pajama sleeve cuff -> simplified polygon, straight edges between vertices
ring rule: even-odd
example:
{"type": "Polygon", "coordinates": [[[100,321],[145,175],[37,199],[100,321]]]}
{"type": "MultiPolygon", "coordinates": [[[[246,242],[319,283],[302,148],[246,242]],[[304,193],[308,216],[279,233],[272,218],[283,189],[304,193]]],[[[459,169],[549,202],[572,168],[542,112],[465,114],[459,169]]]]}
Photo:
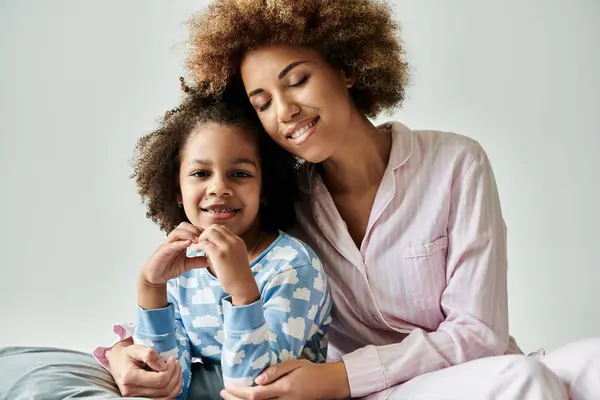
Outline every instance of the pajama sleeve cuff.
{"type": "Polygon", "coordinates": [[[384,390],[387,386],[383,370],[376,347],[372,345],[370,345],[343,356],[342,359],[345,365],[346,369],[351,393],[351,397],[361,397],[384,390]]]}

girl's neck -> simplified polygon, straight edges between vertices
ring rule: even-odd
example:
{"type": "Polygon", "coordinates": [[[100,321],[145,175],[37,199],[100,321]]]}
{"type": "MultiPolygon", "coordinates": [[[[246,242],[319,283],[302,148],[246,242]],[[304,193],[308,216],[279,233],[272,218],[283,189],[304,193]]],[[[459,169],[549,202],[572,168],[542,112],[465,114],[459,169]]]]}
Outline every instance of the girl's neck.
{"type": "Polygon", "coordinates": [[[349,128],[345,134],[342,144],[331,157],[321,163],[323,180],[331,194],[343,194],[360,192],[379,185],[388,163],[391,149],[391,135],[379,130],[364,116],[355,113],[348,124],[349,128]]]}
{"type": "Polygon", "coordinates": [[[248,253],[248,258],[252,257],[252,254],[258,246],[258,242],[261,241],[262,233],[260,229],[260,224],[253,224],[247,231],[240,236],[245,243],[248,253]]]}
{"type": "Polygon", "coordinates": [[[260,254],[275,240],[276,236],[272,233],[264,231],[260,229],[260,225],[257,223],[252,226],[248,231],[240,236],[244,240],[248,253],[248,261],[251,263],[260,254]]]}

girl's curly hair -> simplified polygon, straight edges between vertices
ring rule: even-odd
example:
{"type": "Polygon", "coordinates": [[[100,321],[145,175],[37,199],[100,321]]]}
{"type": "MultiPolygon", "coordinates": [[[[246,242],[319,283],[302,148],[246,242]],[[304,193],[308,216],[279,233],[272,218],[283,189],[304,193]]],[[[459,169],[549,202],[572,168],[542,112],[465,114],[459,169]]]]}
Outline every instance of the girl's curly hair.
{"type": "Polygon", "coordinates": [[[236,127],[256,137],[260,159],[262,175],[262,194],[263,201],[260,210],[260,219],[261,229],[273,232],[288,229],[295,221],[294,203],[297,198],[298,189],[297,180],[297,161],[293,156],[278,146],[264,131],[255,113],[245,97],[241,96],[240,91],[226,88],[220,96],[206,94],[208,85],[204,84],[194,89],[190,88],[181,78],[183,88],[187,96],[179,107],[166,113],[157,130],[140,138],[136,145],[131,178],[135,179],[138,193],[147,209],[146,216],[159,225],[162,230],[169,233],[181,223],[188,220],[183,209],[178,206],[180,158],[187,140],[198,125],[212,123],[236,127]]]}
{"type": "Polygon", "coordinates": [[[187,66],[192,76],[198,81],[211,81],[207,89],[212,93],[219,94],[237,74],[242,57],[247,50],[266,44],[286,44],[308,46],[315,49],[335,68],[341,68],[356,81],[350,92],[357,110],[372,118],[384,110],[391,110],[401,105],[409,78],[409,70],[404,58],[404,46],[398,34],[399,28],[386,1],[380,0],[215,0],[208,8],[190,20],[190,37],[191,53],[187,61],[187,66]]]}

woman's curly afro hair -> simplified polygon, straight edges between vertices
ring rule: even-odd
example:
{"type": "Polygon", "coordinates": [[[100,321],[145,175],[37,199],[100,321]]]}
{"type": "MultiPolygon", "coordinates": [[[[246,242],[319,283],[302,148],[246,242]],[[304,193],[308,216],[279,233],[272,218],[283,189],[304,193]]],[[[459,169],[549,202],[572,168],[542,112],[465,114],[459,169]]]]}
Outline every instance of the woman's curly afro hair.
{"type": "Polygon", "coordinates": [[[359,111],[369,117],[374,117],[382,111],[390,111],[402,104],[409,78],[409,70],[404,58],[404,48],[398,33],[399,28],[386,1],[378,0],[215,0],[203,11],[190,20],[190,40],[191,52],[186,64],[195,81],[211,81],[207,89],[214,94],[220,93],[236,77],[242,57],[250,49],[269,44],[285,44],[306,46],[316,49],[334,68],[340,68],[356,80],[351,92],[354,103],[359,111]]]}
{"type": "Polygon", "coordinates": [[[133,173],[131,177],[136,181],[138,193],[146,207],[146,216],[159,225],[160,229],[169,233],[184,221],[189,222],[183,209],[178,206],[180,159],[187,140],[199,125],[211,123],[236,127],[256,137],[262,172],[262,204],[260,210],[260,221],[261,229],[273,232],[289,229],[295,220],[294,203],[297,199],[298,188],[297,181],[297,161],[293,156],[275,144],[263,130],[254,111],[245,97],[241,96],[239,90],[227,89],[218,96],[207,94],[207,84],[191,89],[181,78],[183,90],[188,93],[179,107],[166,113],[157,130],[140,138],[137,143],[133,160],[133,173]]]}

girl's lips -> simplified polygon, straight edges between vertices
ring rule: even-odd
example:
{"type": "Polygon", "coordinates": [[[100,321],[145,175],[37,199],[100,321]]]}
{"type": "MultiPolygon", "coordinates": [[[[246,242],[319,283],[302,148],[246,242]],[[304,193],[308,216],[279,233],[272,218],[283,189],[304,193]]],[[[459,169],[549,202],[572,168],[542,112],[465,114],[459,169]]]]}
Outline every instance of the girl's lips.
{"type": "Polygon", "coordinates": [[[223,221],[228,220],[234,217],[242,209],[238,209],[226,207],[210,207],[205,209],[203,208],[202,210],[208,217],[214,221],[223,221]]]}

